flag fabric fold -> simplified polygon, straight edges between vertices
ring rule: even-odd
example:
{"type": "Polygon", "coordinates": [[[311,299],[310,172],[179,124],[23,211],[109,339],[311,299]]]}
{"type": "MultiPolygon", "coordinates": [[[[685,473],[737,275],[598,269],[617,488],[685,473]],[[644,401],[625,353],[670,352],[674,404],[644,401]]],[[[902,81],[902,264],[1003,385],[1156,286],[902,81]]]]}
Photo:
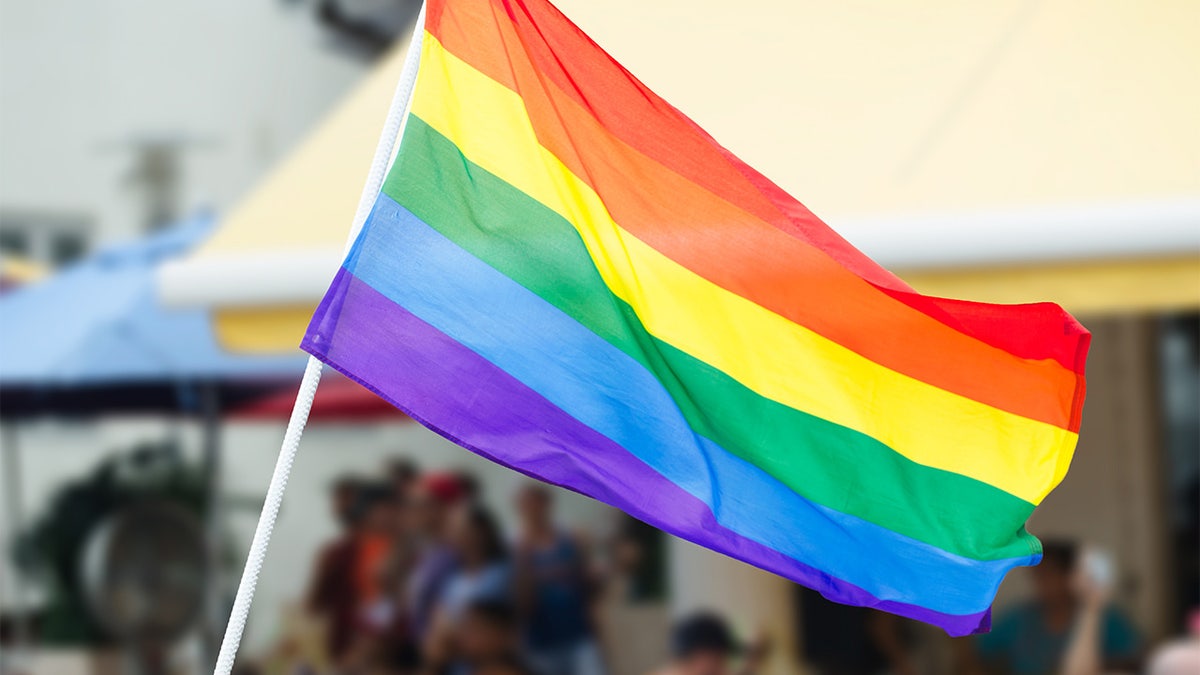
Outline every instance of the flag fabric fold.
{"type": "Polygon", "coordinates": [[[309,326],[302,347],[453,441],[517,471],[595,497],[655,526],[814,588],[832,600],[881,609],[939,625],[954,636],[987,630],[995,590],[1008,570],[1040,560],[1040,544],[1023,526],[1033,509],[1064,477],[1078,436],[1089,334],[1056,305],[997,306],[921,296],[849,245],[794,199],[738,159],[633,77],[545,0],[429,0],[418,75],[400,146],[375,207],[309,326]]]}

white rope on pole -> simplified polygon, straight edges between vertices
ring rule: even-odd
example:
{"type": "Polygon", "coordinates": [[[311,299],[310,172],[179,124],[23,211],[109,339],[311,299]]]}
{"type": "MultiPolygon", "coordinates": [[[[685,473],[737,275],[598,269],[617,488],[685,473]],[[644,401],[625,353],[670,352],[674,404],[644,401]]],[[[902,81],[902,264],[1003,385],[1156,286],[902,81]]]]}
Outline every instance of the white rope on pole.
{"type": "MultiPolygon", "coordinates": [[[[214,668],[214,675],[230,675],[246,625],[258,579],[264,563],[272,532],[280,510],[284,493],[321,376],[323,365],[316,357],[310,357],[303,376],[239,584],[230,616],[214,668]]],[[[346,246],[346,252],[350,250],[369,214],[379,193],[395,147],[403,128],[416,79],[424,33],[425,7],[423,3],[418,15],[399,81],[396,87],[389,111],[359,203],[346,246]]]]}

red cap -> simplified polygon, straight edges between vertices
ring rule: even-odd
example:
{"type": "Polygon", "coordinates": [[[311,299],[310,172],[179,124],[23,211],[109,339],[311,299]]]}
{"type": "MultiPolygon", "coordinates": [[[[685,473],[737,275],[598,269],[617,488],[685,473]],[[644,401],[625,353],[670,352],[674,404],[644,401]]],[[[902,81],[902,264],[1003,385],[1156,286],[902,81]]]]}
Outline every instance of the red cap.
{"type": "Polygon", "coordinates": [[[420,487],[428,492],[434,499],[445,505],[451,505],[462,499],[466,494],[466,487],[458,476],[450,473],[430,473],[423,476],[420,480],[420,487]]]}

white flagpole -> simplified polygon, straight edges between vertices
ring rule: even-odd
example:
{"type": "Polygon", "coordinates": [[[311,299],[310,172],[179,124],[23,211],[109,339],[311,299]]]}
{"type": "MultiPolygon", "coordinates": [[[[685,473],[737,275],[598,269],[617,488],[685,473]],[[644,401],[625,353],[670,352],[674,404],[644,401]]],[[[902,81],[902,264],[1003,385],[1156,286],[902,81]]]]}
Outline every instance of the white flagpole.
{"type": "MultiPolygon", "coordinates": [[[[322,373],[322,362],[310,356],[305,370],[240,581],[231,613],[214,668],[214,675],[231,675],[250,611],[257,582],[262,569],[272,532],[278,516],[286,486],[322,373]]],[[[402,132],[418,70],[423,39],[426,9],[423,3],[418,15],[399,81],[396,87],[389,111],[359,203],[346,246],[347,253],[357,238],[380,192],[395,147],[402,132]]]]}

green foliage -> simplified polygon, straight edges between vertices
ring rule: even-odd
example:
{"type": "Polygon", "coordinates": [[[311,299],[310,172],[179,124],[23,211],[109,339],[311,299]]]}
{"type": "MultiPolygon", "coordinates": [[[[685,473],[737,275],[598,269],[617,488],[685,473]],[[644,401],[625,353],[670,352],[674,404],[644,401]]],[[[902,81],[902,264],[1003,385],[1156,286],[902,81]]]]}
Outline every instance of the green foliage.
{"type": "Polygon", "coordinates": [[[108,641],[87,610],[80,578],[81,561],[89,536],[108,518],[126,507],[145,500],[170,501],[203,518],[208,502],[205,473],[199,465],[186,463],[177,444],[171,441],[142,443],[130,449],[117,452],[84,477],[65,483],[49,502],[48,508],[35,519],[31,527],[17,535],[12,551],[15,563],[26,574],[43,582],[49,592],[48,605],[41,622],[40,639],[45,644],[71,646],[103,644],[108,641]]]}

